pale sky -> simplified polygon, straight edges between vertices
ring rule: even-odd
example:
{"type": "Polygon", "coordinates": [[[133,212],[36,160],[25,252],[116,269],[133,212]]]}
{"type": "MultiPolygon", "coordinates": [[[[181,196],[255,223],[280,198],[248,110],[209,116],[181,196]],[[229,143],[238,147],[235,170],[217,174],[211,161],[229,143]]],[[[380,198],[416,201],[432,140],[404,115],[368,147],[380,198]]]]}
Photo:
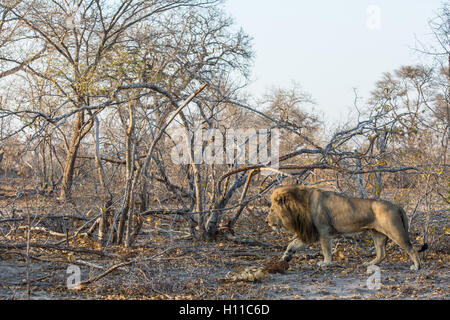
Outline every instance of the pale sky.
{"type": "MultiPolygon", "coordinates": [[[[375,82],[381,78],[383,72],[392,71],[402,65],[415,64],[419,63],[421,58],[413,49],[416,45],[416,38],[426,43],[430,38],[429,19],[434,17],[445,1],[439,0],[347,0],[343,1],[321,0],[312,1],[302,0],[226,0],[226,12],[234,18],[237,27],[242,27],[245,32],[253,37],[253,48],[256,53],[252,76],[253,81],[248,90],[255,95],[261,95],[270,86],[290,87],[293,80],[299,83],[305,92],[309,92],[317,104],[314,108],[322,114],[327,122],[345,122],[353,106],[354,97],[353,88],[357,88],[359,96],[365,99],[373,89],[375,82]]],[[[358,105],[363,107],[363,101],[358,105]]]]}

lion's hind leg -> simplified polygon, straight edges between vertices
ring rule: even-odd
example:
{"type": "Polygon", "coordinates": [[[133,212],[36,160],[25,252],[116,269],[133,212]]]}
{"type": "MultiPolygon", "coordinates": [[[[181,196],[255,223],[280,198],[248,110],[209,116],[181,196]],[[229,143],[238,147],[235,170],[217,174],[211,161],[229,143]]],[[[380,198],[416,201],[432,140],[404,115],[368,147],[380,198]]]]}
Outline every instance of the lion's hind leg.
{"type": "Polygon", "coordinates": [[[367,262],[363,263],[364,266],[375,265],[381,263],[384,259],[386,255],[386,245],[388,237],[382,233],[378,232],[379,231],[372,230],[372,236],[373,238],[376,251],[376,258],[369,262],[367,262]]]}
{"type": "Polygon", "coordinates": [[[417,252],[413,247],[409,240],[409,238],[406,232],[403,232],[399,230],[395,230],[394,232],[388,233],[389,238],[390,238],[404,250],[406,251],[406,252],[410,257],[413,262],[413,265],[409,268],[412,270],[419,270],[421,265],[420,266],[420,261],[419,256],[417,252]]]}

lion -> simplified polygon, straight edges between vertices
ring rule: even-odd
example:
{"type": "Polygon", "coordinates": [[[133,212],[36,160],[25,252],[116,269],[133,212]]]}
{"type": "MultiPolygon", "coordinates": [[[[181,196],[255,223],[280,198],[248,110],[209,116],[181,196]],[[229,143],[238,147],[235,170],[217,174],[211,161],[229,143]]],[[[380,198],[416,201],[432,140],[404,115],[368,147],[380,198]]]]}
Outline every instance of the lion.
{"type": "Polygon", "coordinates": [[[317,264],[321,266],[326,266],[332,264],[331,241],[334,235],[356,233],[366,230],[371,230],[376,250],[376,258],[363,264],[367,266],[379,264],[386,256],[385,250],[387,239],[390,238],[404,250],[405,250],[413,262],[410,270],[420,270],[421,264],[418,253],[411,245],[408,234],[408,223],[405,211],[401,207],[387,201],[353,198],[330,191],[324,191],[317,188],[300,185],[279,187],[272,193],[270,211],[267,217],[267,224],[278,232],[281,226],[297,236],[288,246],[280,261],[290,261],[297,250],[308,244],[320,242],[324,259],[317,264]]]}

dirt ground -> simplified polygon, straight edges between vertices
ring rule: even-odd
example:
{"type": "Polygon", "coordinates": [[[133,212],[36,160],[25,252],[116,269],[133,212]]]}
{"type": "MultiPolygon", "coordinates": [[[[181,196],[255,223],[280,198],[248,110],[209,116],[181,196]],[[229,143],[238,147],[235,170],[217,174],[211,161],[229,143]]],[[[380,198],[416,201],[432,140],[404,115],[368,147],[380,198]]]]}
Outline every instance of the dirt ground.
{"type": "MultiPolygon", "coordinates": [[[[261,280],[252,282],[228,281],[229,277],[249,267],[263,267],[272,260],[280,257],[289,240],[288,234],[278,235],[270,232],[264,222],[265,211],[248,210],[243,215],[235,231],[235,236],[220,237],[217,242],[194,241],[185,236],[187,230],[184,224],[176,222],[176,217],[169,217],[162,220],[153,217],[144,223],[144,228],[133,248],[112,247],[102,256],[98,244],[83,236],[69,242],[69,247],[65,250],[60,238],[45,233],[35,232],[32,236],[28,267],[31,299],[355,299],[449,299],[450,270],[449,261],[449,235],[444,235],[422,255],[423,268],[416,272],[408,270],[411,263],[399,247],[388,241],[387,257],[380,266],[380,288],[372,288],[370,280],[375,274],[361,264],[372,259],[374,252],[369,235],[361,234],[351,237],[338,237],[334,243],[333,266],[322,268],[316,265],[322,257],[319,246],[315,244],[296,254],[285,274],[266,274],[261,280]],[[88,281],[77,289],[68,289],[67,284],[72,272],[69,266],[80,268],[81,281],[88,281]]],[[[2,222],[0,228],[0,299],[27,299],[27,263],[25,243],[25,232],[12,222],[2,222]]],[[[28,210],[34,213],[49,209],[48,215],[73,210],[66,204],[56,204],[49,198],[35,194],[23,197],[13,205],[17,208],[16,218],[28,210]]],[[[4,197],[0,202],[2,213],[0,221],[5,221],[11,209],[11,197],[4,197]]],[[[420,244],[420,240],[413,240],[416,247],[420,244]]],[[[80,212],[87,208],[79,208],[80,212]]]]}

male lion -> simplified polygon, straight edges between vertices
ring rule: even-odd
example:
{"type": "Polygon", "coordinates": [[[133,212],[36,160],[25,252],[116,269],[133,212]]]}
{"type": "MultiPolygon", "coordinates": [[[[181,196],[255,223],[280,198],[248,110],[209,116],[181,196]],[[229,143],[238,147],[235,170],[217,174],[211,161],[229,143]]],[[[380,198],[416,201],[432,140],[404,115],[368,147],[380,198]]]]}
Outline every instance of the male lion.
{"type": "Polygon", "coordinates": [[[295,252],[306,244],[320,242],[322,249],[324,260],[319,262],[320,266],[330,265],[332,260],[331,243],[332,236],[339,234],[348,234],[368,230],[372,231],[376,252],[376,258],[363,265],[371,265],[380,263],[385,257],[385,248],[388,237],[406,251],[414,263],[409,269],[417,271],[420,267],[420,262],[418,254],[411,244],[408,235],[408,224],[406,214],[402,208],[387,201],[352,198],[332,192],[299,185],[281,187],[275,190],[271,197],[271,206],[267,221],[272,228],[277,231],[279,227],[283,227],[297,236],[289,245],[280,260],[289,262],[295,252]]]}

